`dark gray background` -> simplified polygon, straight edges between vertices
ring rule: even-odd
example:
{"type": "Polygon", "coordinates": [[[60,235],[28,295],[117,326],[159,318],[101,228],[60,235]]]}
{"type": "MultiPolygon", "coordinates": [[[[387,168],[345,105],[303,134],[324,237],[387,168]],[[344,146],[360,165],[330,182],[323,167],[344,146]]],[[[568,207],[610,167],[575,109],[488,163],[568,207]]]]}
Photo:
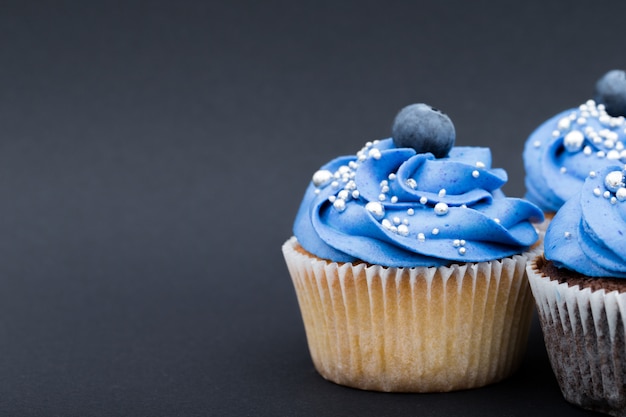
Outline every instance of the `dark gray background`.
{"type": "Polygon", "coordinates": [[[317,1],[302,2],[112,1],[1,2],[0,13],[0,415],[23,416],[289,416],[476,415],[519,416],[588,415],[563,401],[551,371],[536,321],[523,368],[508,381],[481,389],[448,394],[408,395],[369,393],[337,386],[318,377],[311,364],[295,296],[279,247],[290,236],[293,217],[311,173],[332,157],[356,152],[366,141],[388,136],[393,117],[402,106],[422,100],[447,112],[456,124],[457,144],[491,146],[496,166],[508,169],[507,195],[524,195],[522,153],[524,138],[544,119],[589,98],[596,79],[609,69],[626,67],[624,50],[626,2],[618,1],[440,1],[317,1]]]}

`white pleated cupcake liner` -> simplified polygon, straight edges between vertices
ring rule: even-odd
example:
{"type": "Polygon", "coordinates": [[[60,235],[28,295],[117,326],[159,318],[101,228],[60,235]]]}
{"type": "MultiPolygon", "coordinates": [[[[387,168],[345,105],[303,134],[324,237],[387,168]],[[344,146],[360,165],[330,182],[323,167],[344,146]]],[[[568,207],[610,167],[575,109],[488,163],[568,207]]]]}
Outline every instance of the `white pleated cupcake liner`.
{"type": "Polygon", "coordinates": [[[340,264],[319,259],[303,251],[293,237],[283,245],[283,252],[297,295],[313,363],[322,376],[339,384],[368,390],[418,392],[439,392],[479,387],[504,379],[518,368],[526,348],[534,301],[524,272],[528,255],[518,255],[500,260],[443,267],[390,268],[347,263],[340,264]]]}
{"type": "Polygon", "coordinates": [[[602,412],[616,416],[626,416],[626,343],[625,338],[626,294],[613,291],[582,289],[577,285],[571,286],[545,276],[538,270],[536,262],[539,258],[530,261],[527,268],[528,277],[535,300],[547,350],[552,367],[564,397],[567,401],[586,409],[602,412]]]}

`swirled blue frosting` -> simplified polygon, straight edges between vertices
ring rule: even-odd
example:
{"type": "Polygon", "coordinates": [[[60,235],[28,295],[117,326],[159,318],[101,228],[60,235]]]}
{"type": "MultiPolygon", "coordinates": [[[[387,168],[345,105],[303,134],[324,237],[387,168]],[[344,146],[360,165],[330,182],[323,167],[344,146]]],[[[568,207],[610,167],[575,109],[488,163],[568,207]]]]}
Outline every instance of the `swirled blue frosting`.
{"type": "Polygon", "coordinates": [[[437,159],[430,153],[419,153],[409,148],[396,148],[390,138],[369,143],[354,156],[339,157],[326,164],[316,173],[307,189],[294,223],[294,234],[304,249],[321,258],[338,262],[364,261],[368,263],[392,267],[439,266],[463,262],[479,262],[498,259],[520,253],[536,242],[537,235],[530,221],[540,221],[544,218],[541,210],[530,202],[515,198],[506,198],[500,188],[508,179],[505,170],[491,168],[491,154],[489,149],[476,147],[453,147],[446,158],[437,159]]]}
{"type": "Polygon", "coordinates": [[[551,118],[539,126],[527,139],[523,154],[526,175],[525,180],[527,191],[525,198],[534,203],[546,212],[555,212],[574,194],[579,190],[590,171],[620,162],[626,162],[626,152],[624,148],[625,128],[624,117],[613,117],[607,114],[603,105],[597,105],[592,99],[577,108],[567,110],[551,118]]]}
{"type": "Polygon", "coordinates": [[[626,192],[623,165],[616,165],[603,168],[597,172],[593,172],[586,180],[579,191],[560,208],[547,229],[544,242],[545,258],[554,262],[559,267],[564,267],[591,277],[605,277],[626,278],[626,192]]]}

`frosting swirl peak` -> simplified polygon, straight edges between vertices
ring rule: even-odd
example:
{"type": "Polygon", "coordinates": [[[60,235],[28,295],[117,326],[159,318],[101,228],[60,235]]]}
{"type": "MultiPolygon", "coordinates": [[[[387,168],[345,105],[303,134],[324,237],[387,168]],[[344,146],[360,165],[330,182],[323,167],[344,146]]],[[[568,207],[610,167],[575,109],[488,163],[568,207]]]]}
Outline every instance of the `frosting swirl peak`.
{"type": "Polygon", "coordinates": [[[439,266],[459,262],[479,262],[503,258],[522,252],[537,240],[537,235],[530,221],[541,221],[544,214],[534,205],[524,200],[505,197],[500,188],[508,180],[505,170],[491,168],[491,154],[488,148],[470,147],[453,147],[446,158],[437,159],[430,153],[418,153],[410,148],[396,148],[391,138],[369,143],[354,156],[344,156],[331,161],[314,174],[313,180],[307,189],[294,224],[294,233],[303,248],[319,257],[338,262],[362,261],[392,267],[439,266]]]}
{"type": "Polygon", "coordinates": [[[626,234],[626,173],[622,165],[613,165],[591,173],[578,193],[564,204],[554,217],[547,230],[544,243],[546,259],[553,261],[558,267],[565,267],[590,277],[603,277],[626,278],[626,246],[623,241],[626,234]]]}

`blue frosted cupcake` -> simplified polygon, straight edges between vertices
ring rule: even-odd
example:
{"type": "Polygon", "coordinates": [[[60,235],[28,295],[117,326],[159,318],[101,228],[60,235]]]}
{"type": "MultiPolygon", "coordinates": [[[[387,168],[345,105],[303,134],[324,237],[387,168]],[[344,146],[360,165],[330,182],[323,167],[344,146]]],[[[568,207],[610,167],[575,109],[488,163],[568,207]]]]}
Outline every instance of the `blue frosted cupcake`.
{"type": "Polygon", "coordinates": [[[626,163],[625,133],[626,97],[626,74],[618,69],[607,73],[597,82],[594,97],[577,107],[562,112],[542,123],[526,140],[523,156],[526,175],[525,180],[527,191],[525,198],[539,206],[544,211],[547,222],[538,227],[543,231],[556,211],[573,195],[577,192],[590,172],[617,163],[626,163]]]}
{"type": "Polygon", "coordinates": [[[528,275],[536,303],[550,361],[563,395],[567,401],[584,408],[617,416],[626,416],[626,243],[626,173],[624,165],[613,165],[591,173],[579,191],[558,210],[547,230],[545,237],[545,254],[537,257],[528,265],[528,275]]]}
{"type": "Polygon", "coordinates": [[[507,198],[500,189],[507,179],[505,171],[491,167],[491,154],[488,148],[454,147],[455,133],[452,123],[446,115],[424,104],[404,108],[395,119],[392,138],[368,143],[354,155],[337,158],[323,166],[314,174],[305,194],[294,224],[294,236],[283,245],[283,253],[294,284],[314,365],[323,377],[340,384],[368,390],[422,392],[447,391],[478,387],[504,379],[517,369],[525,350],[533,303],[525,273],[526,260],[538,236],[530,221],[542,221],[542,211],[523,199],[507,198]]]}

